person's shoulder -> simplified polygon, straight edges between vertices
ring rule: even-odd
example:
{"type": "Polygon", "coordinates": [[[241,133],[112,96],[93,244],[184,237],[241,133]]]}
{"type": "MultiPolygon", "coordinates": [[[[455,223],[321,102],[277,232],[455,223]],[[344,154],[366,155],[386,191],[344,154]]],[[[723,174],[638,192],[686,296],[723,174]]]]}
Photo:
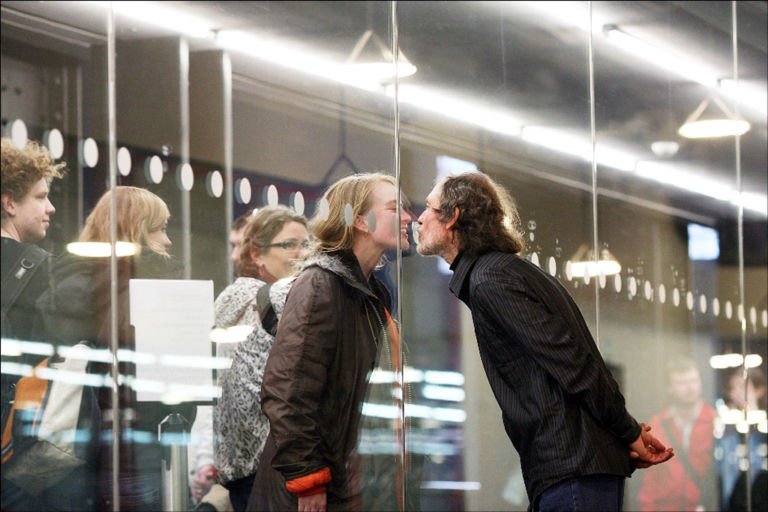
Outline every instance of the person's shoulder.
{"type": "Polygon", "coordinates": [[[139,278],[156,279],[183,279],[183,265],[178,259],[156,253],[145,247],[135,261],[136,267],[135,277],[139,278]]]}

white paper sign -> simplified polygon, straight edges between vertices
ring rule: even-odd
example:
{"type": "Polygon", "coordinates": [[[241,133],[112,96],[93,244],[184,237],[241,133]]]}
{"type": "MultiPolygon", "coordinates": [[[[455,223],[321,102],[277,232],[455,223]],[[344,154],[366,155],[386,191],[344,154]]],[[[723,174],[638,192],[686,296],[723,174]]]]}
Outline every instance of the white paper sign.
{"type": "Polygon", "coordinates": [[[214,324],[213,301],[213,282],[198,280],[176,280],[130,279],[130,321],[135,330],[135,349],[136,375],[133,386],[137,393],[137,401],[162,401],[168,403],[176,403],[194,401],[210,401],[217,394],[212,382],[212,367],[216,364],[211,355],[210,333],[214,324]]]}

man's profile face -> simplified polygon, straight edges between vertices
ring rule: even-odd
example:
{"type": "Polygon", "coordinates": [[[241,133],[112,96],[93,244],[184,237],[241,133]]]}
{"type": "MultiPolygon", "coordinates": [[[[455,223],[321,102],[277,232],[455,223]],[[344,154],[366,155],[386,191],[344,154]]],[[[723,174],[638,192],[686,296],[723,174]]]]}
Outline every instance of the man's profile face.
{"type": "Polygon", "coordinates": [[[420,254],[425,255],[443,255],[450,246],[451,238],[451,232],[446,228],[446,223],[440,220],[440,208],[442,192],[442,184],[438,183],[432,190],[426,199],[426,208],[418,219],[419,226],[417,230],[417,249],[420,254]]]}
{"type": "Polygon", "coordinates": [[[240,247],[243,237],[244,233],[244,229],[242,228],[238,230],[233,230],[230,234],[229,238],[229,242],[232,247],[232,250],[230,256],[231,261],[236,264],[239,262],[240,256],[240,247]]]}
{"type": "Polygon", "coordinates": [[[668,387],[668,392],[673,403],[681,405],[693,405],[697,403],[701,396],[701,378],[698,370],[692,368],[687,370],[673,372],[670,376],[668,387]]]}
{"type": "Polygon", "coordinates": [[[49,199],[49,186],[45,178],[40,178],[18,202],[6,196],[3,197],[3,206],[8,216],[9,221],[19,238],[18,242],[28,243],[37,241],[45,237],[50,223],[50,216],[55,213],[55,209],[49,199]]]}

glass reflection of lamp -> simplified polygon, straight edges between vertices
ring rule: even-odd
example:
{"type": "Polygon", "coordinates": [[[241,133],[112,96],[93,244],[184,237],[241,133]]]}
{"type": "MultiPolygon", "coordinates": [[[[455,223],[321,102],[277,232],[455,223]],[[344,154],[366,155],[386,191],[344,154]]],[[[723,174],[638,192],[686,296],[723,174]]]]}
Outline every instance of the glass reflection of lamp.
{"type": "Polygon", "coordinates": [[[751,127],[749,123],[742,119],[738,119],[716,95],[711,95],[703,100],[680,127],[677,134],[687,138],[711,138],[742,135],[748,131],[751,127]],[[702,119],[702,115],[710,104],[712,101],[722,112],[725,116],[719,114],[714,117],[709,117],[702,119]]]}
{"type": "MultiPolygon", "coordinates": [[[[73,242],[66,245],[68,252],[82,257],[105,258],[110,257],[111,253],[111,244],[106,242],[73,242]]],[[[119,241],[115,243],[115,252],[117,257],[131,256],[140,253],[140,247],[136,244],[129,242],[119,241]]]]}
{"type": "MultiPolygon", "coordinates": [[[[356,43],[346,62],[346,66],[354,69],[361,74],[375,79],[382,83],[390,82],[394,77],[394,57],[392,52],[381,39],[372,29],[368,29],[361,36],[356,43]]],[[[402,78],[415,74],[417,69],[400,50],[398,61],[398,77],[402,78]]]]}
{"type": "Polygon", "coordinates": [[[586,244],[581,244],[570,260],[571,266],[571,275],[575,278],[582,278],[586,276],[594,277],[602,274],[606,276],[620,273],[621,267],[619,262],[607,248],[600,249],[600,257],[597,262],[595,261],[593,249],[586,244]]]}

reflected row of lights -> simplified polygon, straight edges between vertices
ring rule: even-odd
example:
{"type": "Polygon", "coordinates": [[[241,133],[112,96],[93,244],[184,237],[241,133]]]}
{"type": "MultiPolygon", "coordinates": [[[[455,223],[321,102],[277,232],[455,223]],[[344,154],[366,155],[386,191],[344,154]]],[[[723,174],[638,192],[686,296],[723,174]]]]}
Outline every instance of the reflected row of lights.
{"type": "MultiPolygon", "coordinates": [[[[381,77],[318,56],[315,48],[311,51],[265,35],[226,30],[215,30],[210,21],[190,14],[183,8],[177,9],[165,4],[153,2],[111,2],[116,13],[144,22],[157,24],[167,29],[166,19],[186,20],[182,23],[174,23],[174,29],[191,37],[212,39],[223,48],[244,53],[252,57],[284,67],[367,90],[394,96],[394,86],[382,87],[381,77]]],[[[398,86],[399,101],[493,131],[504,135],[515,136],[555,151],[573,155],[590,162],[593,158],[591,141],[572,132],[533,125],[492,105],[484,105],[467,100],[465,95],[457,95],[430,87],[404,84],[398,86]]],[[[678,55],[677,51],[648,44],[599,19],[594,13],[593,25],[618,47],[655,65],[716,90],[748,105],[764,115],[766,107],[765,94],[744,84],[720,79],[713,70],[689,56],[678,55]]],[[[595,158],[601,165],[625,171],[669,185],[683,188],[717,199],[729,201],[735,205],[768,216],[768,198],[765,194],[737,191],[731,183],[716,182],[711,186],[691,187],[697,182],[677,178],[677,174],[691,174],[695,169],[676,164],[670,173],[647,172],[647,168],[657,164],[613,143],[597,145],[595,158]]],[[[535,2],[520,2],[515,6],[537,11],[541,16],[555,19],[583,30],[587,12],[576,2],[535,2]]],[[[92,2],[105,5],[109,2],[92,2]]]]}
{"type": "Polygon", "coordinates": [[[719,354],[710,357],[710,366],[714,369],[721,369],[736,368],[744,366],[747,368],[755,368],[762,365],[763,359],[759,354],[748,354],[745,358],[742,354],[734,353],[728,354],[719,354]]]}
{"type": "MultiPolygon", "coordinates": [[[[749,425],[755,425],[758,431],[762,433],[768,433],[768,415],[766,411],[761,409],[748,410],[745,417],[745,411],[741,409],[729,408],[720,398],[716,405],[718,420],[724,425],[734,425],[737,431],[743,434],[748,432],[749,425]]],[[[716,428],[716,438],[718,433],[716,428]]]]}
{"type": "MultiPolygon", "coordinates": [[[[596,266],[594,262],[574,262],[567,260],[563,270],[565,278],[570,281],[582,282],[588,286],[592,279],[596,278],[601,289],[606,288],[609,276],[613,273],[613,288],[616,293],[621,293],[625,282],[629,298],[637,296],[642,282],[633,276],[629,276],[624,279],[620,274],[621,267],[618,263],[611,260],[600,260],[596,266]]],[[[721,314],[721,307],[720,300],[715,296],[710,303],[705,294],[699,294],[697,298],[692,291],[686,291],[684,297],[678,288],[672,288],[671,304],[678,308],[683,302],[689,311],[697,310],[704,315],[708,312],[717,317],[721,314]]],[[[667,289],[663,283],[658,285],[655,289],[650,280],[646,280],[642,285],[642,294],[645,299],[650,301],[657,300],[662,304],[667,303],[667,289]]],[[[557,275],[557,263],[554,256],[549,256],[543,266],[537,252],[529,254],[529,260],[553,276],[557,275]]],[[[753,305],[748,312],[748,320],[755,329],[758,325],[758,309],[753,305]]],[[[730,320],[733,316],[735,305],[729,300],[724,303],[723,311],[726,318],[730,320]]],[[[736,317],[739,321],[745,321],[744,306],[740,304],[735,307],[736,317]]],[[[768,326],[768,310],[764,309],[760,313],[760,323],[764,328],[768,326]]]]}

